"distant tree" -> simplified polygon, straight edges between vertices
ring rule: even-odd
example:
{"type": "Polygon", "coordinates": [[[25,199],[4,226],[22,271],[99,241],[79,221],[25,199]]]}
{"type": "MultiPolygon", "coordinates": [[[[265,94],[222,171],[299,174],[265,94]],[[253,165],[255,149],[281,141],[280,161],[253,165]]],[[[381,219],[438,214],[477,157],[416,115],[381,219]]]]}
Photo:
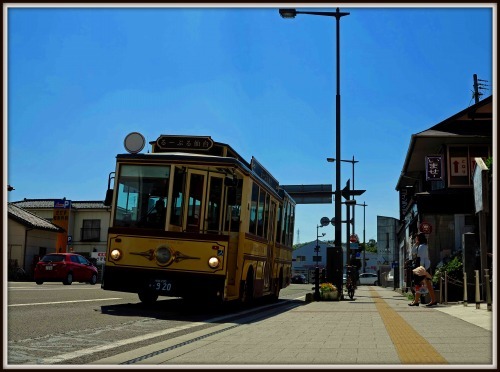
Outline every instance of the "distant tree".
{"type": "Polygon", "coordinates": [[[302,243],[294,244],[293,246],[293,250],[295,250],[310,243],[311,242],[305,242],[307,243],[302,243]]]}
{"type": "Polygon", "coordinates": [[[377,253],[377,243],[374,239],[370,239],[366,244],[365,250],[368,252],[375,253],[377,253]]]}

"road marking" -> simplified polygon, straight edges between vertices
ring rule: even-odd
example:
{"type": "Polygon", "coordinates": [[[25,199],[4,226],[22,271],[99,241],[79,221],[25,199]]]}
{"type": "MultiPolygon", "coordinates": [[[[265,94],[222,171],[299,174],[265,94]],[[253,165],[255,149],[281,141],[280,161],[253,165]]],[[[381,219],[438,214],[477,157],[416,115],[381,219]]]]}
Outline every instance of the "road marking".
{"type": "Polygon", "coordinates": [[[62,290],[94,290],[99,289],[100,291],[100,287],[82,287],[74,286],[68,287],[70,286],[60,287],[51,287],[45,286],[47,287],[9,287],[8,290],[11,291],[30,291],[28,290],[35,291],[42,291],[57,290],[55,291],[62,290]]]}
{"type": "Polygon", "coordinates": [[[45,305],[60,304],[73,303],[88,302],[103,301],[116,300],[120,300],[123,298],[107,298],[103,299],[97,299],[83,300],[63,301],[51,302],[37,303],[17,304],[11,304],[7,306],[9,307],[13,307],[30,306],[45,305]]]}
{"type": "MultiPolygon", "coordinates": [[[[48,358],[42,359],[39,364],[53,364],[95,353],[104,351],[126,345],[147,340],[149,339],[166,335],[198,326],[214,322],[220,318],[216,318],[211,321],[205,322],[190,323],[186,325],[160,331],[117,341],[113,343],[107,344],[85,349],[78,350],[48,358]]],[[[221,320],[224,317],[220,317],[221,320]]]]}
{"type": "MultiPolygon", "coordinates": [[[[100,352],[131,344],[148,340],[154,338],[163,336],[180,331],[203,325],[220,323],[223,321],[236,315],[242,316],[255,311],[256,310],[250,309],[239,312],[236,314],[225,315],[209,319],[203,322],[199,322],[191,323],[181,326],[143,335],[117,341],[112,343],[74,351],[48,358],[43,359],[37,364],[53,364],[100,352]]],[[[273,306],[272,304],[260,307],[261,311],[273,306]]],[[[235,325],[235,323],[230,322],[223,325],[231,327],[235,325]]]]}
{"type": "Polygon", "coordinates": [[[384,323],[386,329],[394,345],[402,364],[448,364],[445,358],[424,338],[412,327],[394,310],[379,296],[376,290],[369,288],[373,293],[373,299],[377,309],[384,323]]]}

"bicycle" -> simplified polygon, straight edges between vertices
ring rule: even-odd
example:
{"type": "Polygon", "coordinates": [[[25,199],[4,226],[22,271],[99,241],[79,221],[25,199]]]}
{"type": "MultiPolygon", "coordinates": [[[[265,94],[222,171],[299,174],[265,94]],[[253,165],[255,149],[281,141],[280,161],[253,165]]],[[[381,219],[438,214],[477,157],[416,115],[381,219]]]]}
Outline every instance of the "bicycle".
{"type": "Polygon", "coordinates": [[[352,299],[353,299],[355,292],[356,287],[355,280],[353,276],[352,266],[347,266],[347,273],[346,286],[345,286],[347,293],[351,300],[352,299]]]}
{"type": "Polygon", "coordinates": [[[11,266],[8,270],[8,280],[17,281],[21,281],[26,279],[27,278],[27,274],[25,270],[21,267],[15,266],[11,266]]]}

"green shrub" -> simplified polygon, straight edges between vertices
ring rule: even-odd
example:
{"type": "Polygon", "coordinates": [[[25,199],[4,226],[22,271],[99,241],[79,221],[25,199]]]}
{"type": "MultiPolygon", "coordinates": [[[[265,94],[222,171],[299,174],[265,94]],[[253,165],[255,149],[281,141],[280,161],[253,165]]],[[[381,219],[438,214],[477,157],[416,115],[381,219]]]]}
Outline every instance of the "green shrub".
{"type": "Polygon", "coordinates": [[[494,158],[490,157],[485,160],[485,164],[488,168],[488,174],[490,178],[491,179],[493,171],[493,159],[494,158]]]}
{"type": "Polygon", "coordinates": [[[433,277],[433,283],[439,283],[440,278],[445,276],[444,275],[446,271],[448,278],[454,279],[460,281],[463,279],[463,268],[462,259],[461,255],[457,255],[447,263],[442,266],[438,269],[436,271],[433,277]]]}

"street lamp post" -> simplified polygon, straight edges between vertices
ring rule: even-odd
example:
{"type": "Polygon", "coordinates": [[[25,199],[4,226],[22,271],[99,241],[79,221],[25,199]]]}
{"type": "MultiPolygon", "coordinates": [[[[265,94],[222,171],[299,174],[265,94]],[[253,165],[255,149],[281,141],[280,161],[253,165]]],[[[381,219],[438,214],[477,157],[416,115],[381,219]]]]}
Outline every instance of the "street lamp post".
{"type": "Polygon", "coordinates": [[[319,301],[320,299],[319,284],[320,280],[319,275],[320,277],[319,270],[319,266],[318,264],[320,247],[319,244],[319,237],[324,237],[327,234],[323,232],[321,236],[319,234],[319,228],[324,226],[322,225],[317,225],[317,243],[315,248],[316,256],[315,277],[315,291],[314,296],[316,301],[319,301]]]}
{"type": "Polygon", "coordinates": [[[352,218],[351,220],[350,213],[350,207],[356,205],[356,200],[352,199],[350,199],[341,203],[346,205],[346,233],[347,237],[346,246],[346,253],[347,259],[345,264],[350,265],[350,263],[352,252],[350,246],[350,224],[354,222],[352,218]]]}
{"type": "MultiPolygon", "coordinates": [[[[345,162],[352,163],[352,188],[354,191],[355,187],[355,177],[354,179],[355,173],[355,163],[359,162],[359,160],[355,160],[354,155],[353,156],[352,160],[342,160],[340,161],[345,162]]],[[[355,205],[353,205],[352,208],[352,218],[354,222],[355,220],[355,205]]],[[[330,162],[335,162],[336,159],[334,158],[327,158],[327,161],[330,162]]],[[[354,235],[355,232],[355,224],[353,221],[353,226],[352,231],[354,235]]]]}
{"type": "Polygon", "coordinates": [[[326,233],[322,233],[320,236],[318,231],[319,229],[320,228],[324,226],[322,225],[317,225],[317,242],[315,250],[316,254],[316,267],[318,267],[318,257],[320,249],[319,242],[319,237],[323,237],[327,234],[326,233]]]}
{"type": "Polygon", "coordinates": [[[355,204],[363,207],[363,248],[364,246],[363,253],[363,261],[362,265],[363,269],[363,273],[367,272],[366,271],[366,263],[365,259],[366,243],[365,237],[366,219],[365,210],[367,205],[366,204],[364,201],[363,204],[355,204]]]}
{"type": "MultiPolygon", "coordinates": [[[[341,105],[340,90],[340,17],[349,15],[350,13],[344,12],[340,12],[339,8],[336,8],[336,12],[316,12],[298,11],[295,9],[279,9],[280,15],[284,18],[294,18],[298,14],[303,14],[323,16],[335,17],[336,21],[336,158],[341,160],[341,120],[340,109],[341,105]]],[[[335,232],[334,241],[335,249],[342,251],[341,238],[342,240],[341,222],[342,218],[341,211],[341,191],[340,187],[341,183],[341,175],[340,160],[336,164],[336,176],[335,199],[335,224],[335,232]]],[[[336,279],[334,284],[338,287],[341,294],[342,292],[342,277],[336,279]]],[[[333,270],[327,268],[327,273],[331,273],[333,270]]]]}

